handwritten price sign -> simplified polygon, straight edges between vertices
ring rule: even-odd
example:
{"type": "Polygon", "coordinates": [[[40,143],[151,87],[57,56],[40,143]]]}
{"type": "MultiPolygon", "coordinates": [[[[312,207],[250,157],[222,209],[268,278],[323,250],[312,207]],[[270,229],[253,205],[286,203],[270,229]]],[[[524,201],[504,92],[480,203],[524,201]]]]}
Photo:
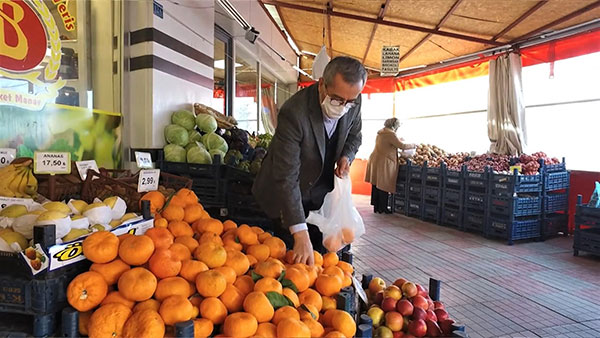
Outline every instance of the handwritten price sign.
{"type": "Polygon", "coordinates": [[[70,153],[66,152],[34,152],[34,173],[39,174],[70,174],[71,170],[71,166],[70,153]]]}
{"type": "Polygon", "coordinates": [[[160,169],[151,169],[149,170],[140,170],[139,174],[138,187],[138,192],[156,191],[158,189],[160,174],[160,169]]]}
{"type": "Polygon", "coordinates": [[[0,168],[9,165],[16,157],[16,149],[8,148],[0,148],[0,168]]]}

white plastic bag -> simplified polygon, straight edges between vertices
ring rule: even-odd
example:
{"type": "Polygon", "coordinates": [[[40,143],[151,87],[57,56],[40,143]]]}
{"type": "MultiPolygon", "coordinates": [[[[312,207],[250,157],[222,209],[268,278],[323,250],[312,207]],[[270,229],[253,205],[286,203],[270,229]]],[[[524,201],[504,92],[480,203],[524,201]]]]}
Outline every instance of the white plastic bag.
{"type": "Polygon", "coordinates": [[[351,191],[352,189],[351,179],[347,176],[341,179],[336,176],[334,178],[334,189],[325,196],[323,205],[319,211],[310,211],[306,222],[317,226],[323,234],[323,244],[326,249],[331,252],[336,252],[346,245],[351,243],[365,233],[365,229],[363,221],[359,213],[353,204],[351,191]]]}

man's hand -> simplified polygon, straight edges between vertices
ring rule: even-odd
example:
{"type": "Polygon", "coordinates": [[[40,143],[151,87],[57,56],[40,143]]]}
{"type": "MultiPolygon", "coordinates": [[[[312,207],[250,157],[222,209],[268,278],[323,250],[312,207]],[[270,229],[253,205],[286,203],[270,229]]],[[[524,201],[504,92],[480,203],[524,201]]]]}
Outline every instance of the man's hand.
{"type": "Polygon", "coordinates": [[[348,175],[349,174],[350,164],[349,160],[346,156],[342,156],[337,162],[337,165],[335,171],[335,175],[340,178],[342,178],[348,175]]]}
{"type": "Polygon", "coordinates": [[[293,257],[295,263],[302,263],[306,264],[310,266],[314,265],[314,256],[313,249],[309,234],[307,230],[303,230],[293,234],[294,240],[294,247],[293,251],[294,253],[293,257]]]}

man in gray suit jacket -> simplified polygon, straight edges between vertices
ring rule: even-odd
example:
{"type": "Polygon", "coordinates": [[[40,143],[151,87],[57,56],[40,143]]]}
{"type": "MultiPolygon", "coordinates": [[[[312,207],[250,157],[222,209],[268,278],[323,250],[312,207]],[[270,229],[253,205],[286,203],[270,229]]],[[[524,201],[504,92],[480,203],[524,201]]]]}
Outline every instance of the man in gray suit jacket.
{"type": "Polygon", "coordinates": [[[361,102],[360,94],[367,80],[367,72],[358,60],[348,57],[338,57],[329,62],[318,82],[296,93],[280,109],[276,131],[253,187],[253,193],[266,214],[279,224],[275,230],[288,246],[293,245],[295,261],[312,265],[314,261],[313,248],[323,253],[322,235],[316,226],[305,224],[310,210],[319,210],[327,193],[333,190],[333,182],[334,174],[339,177],[348,175],[350,165],[362,141],[361,102]]]}

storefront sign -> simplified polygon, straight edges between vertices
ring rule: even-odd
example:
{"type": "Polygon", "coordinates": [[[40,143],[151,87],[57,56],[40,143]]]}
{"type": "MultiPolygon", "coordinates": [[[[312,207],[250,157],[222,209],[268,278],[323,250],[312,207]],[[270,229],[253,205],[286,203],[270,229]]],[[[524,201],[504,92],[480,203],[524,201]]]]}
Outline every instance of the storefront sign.
{"type": "Polygon", "coordinates": [[[138,168],[143,169],[151,169],[153,168],[152,163],[151,154],[147,152],[139,152],[135,152],[136,161],[138,168]]]}
{"type": "Polygon", "coordinates": [[[152,169],[150,170],[140,170],[139,174],[138,187],[138,192],[143,192],[154,191],[158,189],[159,180],[160,176],[160,169],[152,169]]]}
{"type": "Polygon", "coordinates": [[[399,46],[382,46],[381,63],[381,76],[394,76],[398,73],[399,67],[399,46]]]}
{"type": "Polygon", "coordinates": [[[0,168],[9,165],[16,157],[16,149],[8,148],[0,148],[0,168]]]}
{"type": "Polygon", "coordinates": [[[76,27],[75,24],[75,18],[70,12],[68,8],[68,4],[67,0],[52,0],[52,1],[56,6],[57,10],[61,16],[65,29],[69,31],[74,31],[76,27]]]}
{"type": "Polygon", "coordinates": [[[70,153],[66,152],[35,152],[34,157],[34,174],[69,174],[71,171],[71,164],[70,153]]]}
{"type": "Polygon", "coordinates": [[[76,161],[76,165],[80,176],[83,181],[86,179],[88,170],[91,169],[97,172],[99,172],[99,170],[97,164],[95,160],[88,160],[86,161],[76,161]]]}

